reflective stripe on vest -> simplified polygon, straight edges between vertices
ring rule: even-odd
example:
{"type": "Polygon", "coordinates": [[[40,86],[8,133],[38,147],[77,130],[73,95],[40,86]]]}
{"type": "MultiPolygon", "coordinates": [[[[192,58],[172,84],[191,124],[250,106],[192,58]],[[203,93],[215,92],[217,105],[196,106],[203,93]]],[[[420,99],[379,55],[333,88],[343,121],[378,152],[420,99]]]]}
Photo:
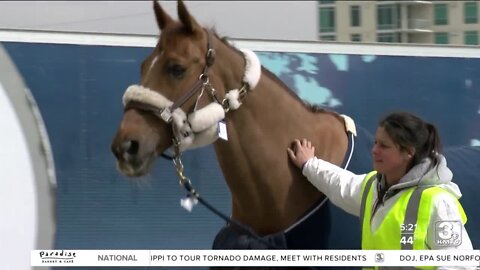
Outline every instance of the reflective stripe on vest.
{"type": "MultiPolygon", "coordinates": [[[[372,187],[376,179],[377,173],[374,171],[366,175],[362,189],[362,195],[360,215],[362,238],[362,249],[367,250],[371,250],[375,249],[380,250],[423,250],[428,249],[425,242],[431,214],[433,198],[438,194],[446,192],[453,197],[451,193],[439,187],[432,186],[428,187],[414,187],[403,190],[390,199],[395,199],[396,201],[388,212],[376,231],[372,231],[371,225],[373,206],[373,191],[372,187]]],[[[462,218],[463,225],[466,223],[466,216],[462,207],[455,197],[456,203],[462,218]]],[[[430,269],[433,267],[417,267],[424,269],[430,269]]]]}

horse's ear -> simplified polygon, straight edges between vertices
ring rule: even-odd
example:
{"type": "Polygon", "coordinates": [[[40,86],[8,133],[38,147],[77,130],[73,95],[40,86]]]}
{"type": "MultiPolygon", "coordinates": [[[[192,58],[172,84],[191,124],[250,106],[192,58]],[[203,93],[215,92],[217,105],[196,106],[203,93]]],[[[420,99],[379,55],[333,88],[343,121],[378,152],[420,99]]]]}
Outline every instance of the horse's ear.
{"type": "Polygon", "coordinates": [[[195,30],[200,27],[199,25],[192,16],[191,16],[182,0],[178,0],[177,11],[178,9],[178,16],[180,20],[185,27],[188,32],[193,34],[195,30]]]}
{"type": "Polygon", "coordinates": [[[161,31],[167,24],[173,22],[173,20],[163,9],[157,1],[158,0],[153,0],[153,5],[157,23],[161,31]]]}

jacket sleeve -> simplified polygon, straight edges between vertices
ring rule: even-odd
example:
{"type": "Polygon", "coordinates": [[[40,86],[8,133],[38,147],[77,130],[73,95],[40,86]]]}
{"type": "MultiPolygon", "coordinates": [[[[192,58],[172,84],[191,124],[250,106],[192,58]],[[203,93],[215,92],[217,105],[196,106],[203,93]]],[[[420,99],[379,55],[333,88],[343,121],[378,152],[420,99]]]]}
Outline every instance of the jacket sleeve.
{"type": "MultiPolygon", "coordinates": [[[[450,250],[454,249],[465,250],[474,250],[468,234],[462,222],[462,219],[454,198],[447,194],[441,194],[435,199],[434,206],[431,216],[431,221],[428,228],[426,243],[429,248],[433,250],[450,250]],[[437,224],[441,222],[447,222],[452,225],[452,220],[455,224],[453,230],[454,234],[460,232],[460,237],[461,241],[458,246],[452,245],[441,245],[436,242],[439,238],[438,233],[437,224]]],[[[446,267],[438,267],[439,270],[454,269],[475,269],[475,267],[451,267],[444,266],[446,267]]]]}
{"type": "Polygon", "coordinates": [[[313,157],[306,162],[302,171],[303,175],[319,190],[323,193],[337,206],[349,213],[356,216],[360,215],[361,194],[362,184],[366,174],[357,175],[347,170],[341,168],[324,160],[313,157]]]}

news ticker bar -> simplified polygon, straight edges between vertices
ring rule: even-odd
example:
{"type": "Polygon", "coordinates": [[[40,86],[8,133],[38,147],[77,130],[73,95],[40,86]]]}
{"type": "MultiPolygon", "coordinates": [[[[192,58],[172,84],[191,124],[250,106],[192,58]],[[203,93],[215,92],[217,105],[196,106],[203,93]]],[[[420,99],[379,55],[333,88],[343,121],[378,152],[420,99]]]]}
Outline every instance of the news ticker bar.
{"type": "Polygon", "coordinates": [[[475,266],[480,269],[480,250],[427,250],[423,251],[379,250],[33,250],[31,254],[31,266],[181,266],[185,267],[192,266],[475,266]]]}

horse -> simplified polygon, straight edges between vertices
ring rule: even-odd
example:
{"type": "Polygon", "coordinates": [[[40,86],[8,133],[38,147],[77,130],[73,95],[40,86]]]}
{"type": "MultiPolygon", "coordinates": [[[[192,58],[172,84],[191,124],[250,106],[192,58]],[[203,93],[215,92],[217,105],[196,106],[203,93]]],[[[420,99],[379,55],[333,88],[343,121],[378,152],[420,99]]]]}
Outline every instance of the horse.
{"type": "MultiPolygon", "coordinates": [[[[128,87],[123,97],[124,113],[111,145],[120,172],[131,177],[138,177],[147,174],[157,158],[166,150],[172,149],[177,157],[187,150],[213,143],[217,159],[230,193],[232,206],[230,222],[221,230],[214,241],[213,248],[239,248],[326,249],[330,227],[330,215],[325,196],[305,180],[300,171],[288,160],[287,149],[295,138],[306,138],[316,145],[315,155],[340,166],[345,163],[348,150],[351,121],[336,112],[312,106],[304,102],[277,77],[261,66],[255,54],[247,50],[239,50],[220,37],[211,29],[202,27],[188,11],[183,1],[177,1],[178,20],[171,19],[158,2],[154,0],[153,5],[156,21],[161,32],[156,46],[148,57],[142,62],[140,84],[128,87]]],[[[181,166],[177,166],[177,172],[182,176],[181,166]]],[[[346,234],[355,235],[356,231],[352,230],[346,234]]]]}

